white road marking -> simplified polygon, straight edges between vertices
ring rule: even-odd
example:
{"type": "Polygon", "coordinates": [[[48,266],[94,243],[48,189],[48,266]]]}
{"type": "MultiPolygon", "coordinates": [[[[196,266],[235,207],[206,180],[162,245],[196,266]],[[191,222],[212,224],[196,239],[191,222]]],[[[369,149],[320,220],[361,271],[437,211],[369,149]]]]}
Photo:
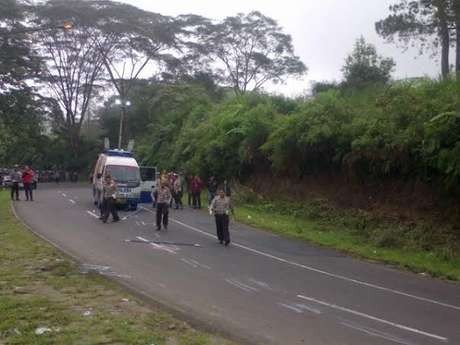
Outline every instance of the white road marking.
{"type": "Polygon", "coordinates": [[[63,198],[64,197],[66,197],[68,196],[64,193],[62,193],[63,198]]]}
{"type": "Polygon", "coordinates": [[[74,200],[70,199],[69,200],[72,204],[76,204],[76,202],[74,200]]]}
{"type": "Polygon", "coordinates": [[[272,289],[267,283],[260,281],[257,280],[252,278],[247,279],[254,284],[260,286],[258,287],[264,288],[268,290],[272,290],[272,289]]]}
{"type": "Polygon", "coordinates": [[[288,309],[295,312],[299,314],[302,314],[303,313],[303,309],[302,311],[301,309],[291,305],[283,303],[277,303],[278,305],[288,309]]]}
{"type": "Polygon", "coordinates": [[[293,304],[298,308],[304,310],[306,310],[313,313],[317,314],[321,314],[322,313],[319,309],[313,308],[304,304],[299,303],[295,303],[297,304],[293,304]]]}
{"type": "Polygon", "coordinates": [[[374,321],[382,323],[397,328],[410,332],[428,337],[445,342],[449,340],[445,337],[441,336],[430,333],[410,327],[390,321],[385,320],[377,317],[347,308],[316,299],[311,297],[307,297],[302,295],[296,295],[301,299],[316,303],[327,307],[345,312],[368,319],[374,321]]]}
{"type": "Polygon", "coordinates": [[[181,258],[181,261],[193,267],[194,268],[198,268],[198,265],[197,265],[190,261],[184,258],[181,258]]]}
{"type": "Polygon", "coordinates": [[[155,248],[161,250],[163,250],[169,253],[173,254],[177,254],[176,251],[163,245],[160,245],[152,242],[142,237],[138,236],[136,238],[147,243],[151,245],[155,248]]]}
{"type": "Polygon", "coordinates": [[[366,327],[359,325],[355,325],[354,323],[346,321],[347,322],[341,322],[340,324],[342,325],[367,334],[371,336],[382,338],[398,344],[405,345],[413,345],[413,343],[408,342],[393,335],[368,327],[366,327]]]}
{"type": "Polygon", "coordinates": [[[206,269],[211,270],[211,267],[207,265],[201,263],[193,259],[188,259],[192,262],[198,266],[206,269]]]}
{"type": "Polygon", "coordinates": [[[243,283],[235,279],[226,279],[227,282],[231,282],[234,284],[232,285],[237,285],[241,287],[243,289],[254,292],[256,292],[260,291],[256,288],[243,283]]]}
{"type": "MultiPolygon", "coordinates": [[[[309,266],[285,259],[276,256],[268,253],[264,252],[233,242],[233,246],[241,248],[256,254],[270,258],[274,260],[324,275],[334,278],[346,281],[359,285],[395,294],[407,297],[413,299],[429,303],[435,304],[440,306],[457,310],[460,310],[460,306],[454,305],[423,297],[411,294],[401,291],[385,287],[371,283],[328,272],[309,266]]],[[[205,231],[201,230],[177,220],[171,218],[171,221],[191,230],[212,238],[217,239],[217,237],[205,231]]],[[[142,208],[150,212],[150,210],[142,208]]]]}
{"type": "Polygon", "coordinates": [[[86,212],[93,217],[99,219],[99,216],[93,212],[88,210],[86,212]]]}
{"type": "Polygon", "coordinates": [[[252,292],[252,290],[246,288],[238,284],[237,283],[230,279],[225,279],[226,282],[233,286],[246,292],[252,292]]]}

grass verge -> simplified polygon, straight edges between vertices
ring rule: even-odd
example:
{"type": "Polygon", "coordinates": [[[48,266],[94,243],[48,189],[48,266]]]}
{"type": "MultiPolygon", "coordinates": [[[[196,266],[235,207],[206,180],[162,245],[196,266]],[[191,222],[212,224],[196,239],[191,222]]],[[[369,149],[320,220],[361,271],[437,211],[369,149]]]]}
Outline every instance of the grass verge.
{"type": "Polygon", "coordinates": [[[267,230],[281,235],[340,250],[359,257],[378,261],[402,267],[418,273],[425,273],[437,277],[453,280],[460,280],[460,248],[458,240],[453,229],[442,231],[434,224],[423,223],[413,224],[405,224],[395,221],[390,221],[375,217],[363,211],[355,212],[348,210],[342,210],[334,209],[326,200],[312,200],[302,203],[284,200],[270,200],[256,196],[253,192],[246,191],[242,187],[236,196],[236,220],[242,223],[267,230]]]}
{"type": "Polygon", "coordinates": [[[32,234],[23,227],[11,213],[8,193],[0,191],[0,344],[140,344],[144,345],[157,344],[175,345],[210,344],[232,344],[222,338],[195,330],[186,323],[175,318],[165,312],[144,304],[139,300],[126,292],[115,283],[101,276],[81,274],[76,264],[63,256],[55,249],[32,234]]]}

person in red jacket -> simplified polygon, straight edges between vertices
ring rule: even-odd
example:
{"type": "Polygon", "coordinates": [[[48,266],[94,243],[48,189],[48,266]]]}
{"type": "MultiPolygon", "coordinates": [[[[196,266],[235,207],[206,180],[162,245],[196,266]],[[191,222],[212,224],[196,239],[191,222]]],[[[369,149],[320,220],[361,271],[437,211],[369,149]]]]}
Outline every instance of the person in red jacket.
{"type": "Polygon", "coordinates": [[[201,192],[204,186],[203,182],[199,176],[195,176],[192,178],[191,185],[193,204],[193,208],[196,209],[196,208],[200,209],[201,207],[201,192]]]}
{"type": "Polygon", "coordinates": [[[23,182],[26,199],[28,201],[33,201],[32,186],[34,181],[34,177],[35,173],[34,172],[29,166],[25,166],[25,167],[22,174],[22,180],[23,182]]]}

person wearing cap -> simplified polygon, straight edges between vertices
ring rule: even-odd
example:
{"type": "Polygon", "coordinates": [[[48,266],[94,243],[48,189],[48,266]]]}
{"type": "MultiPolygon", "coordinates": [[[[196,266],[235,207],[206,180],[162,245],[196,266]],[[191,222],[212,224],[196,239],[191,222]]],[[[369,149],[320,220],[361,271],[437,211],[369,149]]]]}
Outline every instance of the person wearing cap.
{"type": "Polygon", "coordinates": [[[156,206],[156,221],[157,231],[161,230],[162,223],[164,228],[166,231],[168,226],[168,221],[169,207],[172,197],[171,192],[168,186],[166,181],[161,181],[159,187],[157,191],[156,206]]]}
{"type": "Polygon", "coordinates": [[[233,215],[234,211],[231,202],[230,197],[226,196],[223,189],[219,189],[217,194],[212,201],[209,210],[210,214],[215,216],[215,220],[218,240],[219,240],[220,244],[225,244],[223,245],[228,246],[230,242],[229,225],[229,217],[230,211],[233,215]]]}
{"type": "Polygon", "coordinates": [[[13,170],[10,172],[11,186],[11,199],[14,200],[14,195],[16,201],[19,201],[19,183],[20,183],[22,179],[22,175],[18,167],[18,165],[15,165],[13,170]]]}
{"type": "Polygon", "coordinates": [[[116,207],[116,197],[117,185],[115,181],[114,181],[109,173],[106,173],[103,183],[103,199],[101,211],[101,219],[103,223],[106,223],[110,214],[112,214],[113,222],[118,222],[119,218],[116,207]]]}

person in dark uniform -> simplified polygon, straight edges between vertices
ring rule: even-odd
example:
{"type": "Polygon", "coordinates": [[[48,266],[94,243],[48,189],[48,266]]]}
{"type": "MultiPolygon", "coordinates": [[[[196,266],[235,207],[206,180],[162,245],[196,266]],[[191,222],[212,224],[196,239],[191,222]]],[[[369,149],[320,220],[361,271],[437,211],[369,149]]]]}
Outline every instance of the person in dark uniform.
{"type": "Polygon", "coordinates": [[[161,179],[160,186],[157,190],[156,207],[157,207],[156,212],[156,221],[157,231],[161,230],[162,223],[166,231],[168,225],[168,221],[169,207],[172,197],[171,192],[168,186],[166,181],[162,180],[161,179]]]}
{"type": "Polygon", "coordinates": [[[19,201],[19,184],[22,180],[22,174],[19,169],[17,165],[16,164],[13,170],[12,170],[10,174],[11,184],[11,199],[14,200],[14,195],[16,201],[19,201]]]}
{"type": "Polygon", "coordinates": [[[228,246],[230,242],[229,225],[229,217],[230,211],[233,215],[234,211],[231,202],[230,197],[226,196],[223,189],[219,189],[217,196],[213,199],[209,208],[210,214],[215,216],[217,235],[220,244],[225,244],[223,245],[228,246]]]}
{"type": "Polygon", "coordinates": [[[101,210],[101,219],[103,223],[106,223],[110,214],[112,214],[113,222],[117,222],[120,220],[117,212],[116,205],[116,196],[117,186],[115,181],[114,181],[108,172],[105,176],[103,184],[103,200],[101,210]]]}
{"type": "Polygon", "coordinates": [[[215,197],[217,192],[218,186],[218,184],[216,178],[213,176],[211,176],[208,180],[207,186],[208,192],[208,206],[210,205],[212,201],[215,197]]]}

